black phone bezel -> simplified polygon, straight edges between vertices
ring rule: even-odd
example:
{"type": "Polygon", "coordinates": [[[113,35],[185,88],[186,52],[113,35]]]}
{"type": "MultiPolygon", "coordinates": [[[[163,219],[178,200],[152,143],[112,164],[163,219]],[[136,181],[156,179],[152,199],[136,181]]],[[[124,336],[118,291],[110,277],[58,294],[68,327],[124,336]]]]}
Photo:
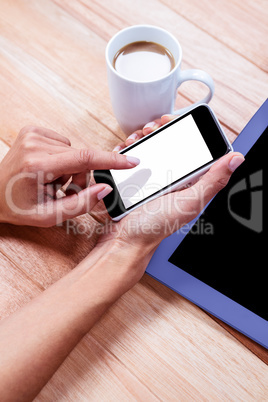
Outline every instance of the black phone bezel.
{"type": "MultiPolygon", "coordinates": [[[[219,125],[214,116],[206,105],[201,105],[180,116],[161,127],[151,134],[143,138],[137,143],[135,143],[120,152],[122,154],[137,146],[142,142],[147,141],[167,128],[175,124],[187,116],[191,114],[197,126],[212,155],[214,161],[229,152],[231,149],[219,125]]],[[[112,176],[109,170],[96,170],[93,172],[96,183],[104,183],[110,185],[114,190],[106,196],[103,200],[109,214],[113,218],[117,217],[139,205],[149,198],[175,184],[211,163],[210,161],[170,184],[161,190],[138,202],[129,208],[125,208],[112,176]]]]}

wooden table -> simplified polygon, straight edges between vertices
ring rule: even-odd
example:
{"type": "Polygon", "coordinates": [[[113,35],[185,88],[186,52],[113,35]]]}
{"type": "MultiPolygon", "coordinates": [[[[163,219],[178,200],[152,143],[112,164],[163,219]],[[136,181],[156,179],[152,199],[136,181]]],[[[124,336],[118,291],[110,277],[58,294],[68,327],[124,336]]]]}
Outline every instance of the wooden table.
{"type": "MultiPolygon", "coordinates": [[[[145,23],[157,25],[170,30],[180,41],[184,52],[182,68],[201,68],[210,73],[215,81],[216,91],[211,104],[231,140],[238,134],[265,99],[268,93],[267,0],[202,0],[64,0],[0,0],[0,148],[1,158],[8,151],[21,127],[27,124],[39,125],[51,128],[70,138],[73,145],[80,148],[89,146],[110,150],[125,138],[113,115],[108,93],[104,52],[107,40],[119,30],[129,25],[145,23]]],[[[39,395],[36,401],[90,401],[163,400],[167,401],[212,400],[267,401],[268,357],[267,351],[156,281],[145,275],[139,283],[119,300],[74,350],[39,395]]],[[[2,317],[9,315],[73,268],[93,247],[97,238],[96,230],[100,224],[95,212],[49,230],[1,224],[0,313],[2,317]]],[[[186,105],[202,97],[206,90],[202,85],[193,82],[181,86],[178,105],[186,105]]]]}

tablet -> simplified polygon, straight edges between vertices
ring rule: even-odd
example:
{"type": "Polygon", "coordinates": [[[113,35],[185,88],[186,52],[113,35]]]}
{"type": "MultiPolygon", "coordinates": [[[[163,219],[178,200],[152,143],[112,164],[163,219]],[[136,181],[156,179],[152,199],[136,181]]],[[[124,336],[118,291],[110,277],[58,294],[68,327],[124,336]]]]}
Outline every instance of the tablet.
{"type": "Polygon", "coordinates": [[[245,162],[235,171],[226,187],[215,197],[198,217],[162,242],[156,251],[146,271],[150,275],[207,311],[246,335],[268,349],[268,319],[267,260],[266,243],[268,230],[267,225],[267,184],[268,169],[267,164],[268,136],[268,101],[267,99],[233,143],[234,150],[243,153],[246,157],[245,162]]]}

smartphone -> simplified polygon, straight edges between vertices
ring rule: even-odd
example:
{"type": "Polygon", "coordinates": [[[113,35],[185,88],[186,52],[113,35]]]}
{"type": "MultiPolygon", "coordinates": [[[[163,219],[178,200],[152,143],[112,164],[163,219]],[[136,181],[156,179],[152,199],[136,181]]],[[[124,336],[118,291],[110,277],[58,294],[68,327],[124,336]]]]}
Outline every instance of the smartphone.
{"type": "Polygon", "coordinates": [[[139,158],[141,163],[132,169],[116,170],[97,170],[93,172],[96,183],[107,183],[114,189],[103,200],[111,218],[116,221],[121,219],[132,210],[161,195],[184,187],[203,174],[222,156],[233,150],[231,145],[223,131],[212,109],[206,104],[201,104],[186,113],[163,126],[124,149],[119,153],[139,158]]]}

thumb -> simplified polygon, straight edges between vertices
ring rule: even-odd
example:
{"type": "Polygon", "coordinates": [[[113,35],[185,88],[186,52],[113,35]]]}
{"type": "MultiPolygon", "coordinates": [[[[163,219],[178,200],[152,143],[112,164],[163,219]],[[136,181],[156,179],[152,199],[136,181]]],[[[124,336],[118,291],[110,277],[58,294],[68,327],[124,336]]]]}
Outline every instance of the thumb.
{"type": "Polygon", "coordinates": [[[239,165],[243,162],[245,158],[241,153],[235,152],[231,152],[221,158],[210,168],[208,172],[203,175],[193,186],[183,191],[186,195],[187,192],[191,193],[191,200],[189,203],[194,215],[198,215],[214,196],[221,190],[226,186],[232,174],[239,165]]]}
{"type": "Polygon", "coordinates": [[[183,190],[171,193],[172,201],[172,207],[170,208],[168,213],[166,212],[165,216],[171,217],[173,220],[177,220],[177,229],[189,222],[199,214],[216,194],[226,186],[233,172],[244,160],[244,156],[237,152],[231,152],[218,160],[195,184],[190,187],[183,190]]]}
{"type": "Polygon", "coordinates": [[[68,219],[71,219],[80,215],[90,212],[94,208],[96,204],[113,190],[109,185],[105,184],[96,184],[86,188],[75,194],[69,195],[54,201],[54,216],[57,224],[58,224],[68,219]]]}
{"type": "Polygon", "coordinates": [[[219,159],[209,170],[194,186],[197,189],[200,196],[203,195],[204,197],[204,203],[206,204],[222,189],[226,186],[232,174],[245,159],[241,153],[237,152],[231,152],[219,159]]]}

